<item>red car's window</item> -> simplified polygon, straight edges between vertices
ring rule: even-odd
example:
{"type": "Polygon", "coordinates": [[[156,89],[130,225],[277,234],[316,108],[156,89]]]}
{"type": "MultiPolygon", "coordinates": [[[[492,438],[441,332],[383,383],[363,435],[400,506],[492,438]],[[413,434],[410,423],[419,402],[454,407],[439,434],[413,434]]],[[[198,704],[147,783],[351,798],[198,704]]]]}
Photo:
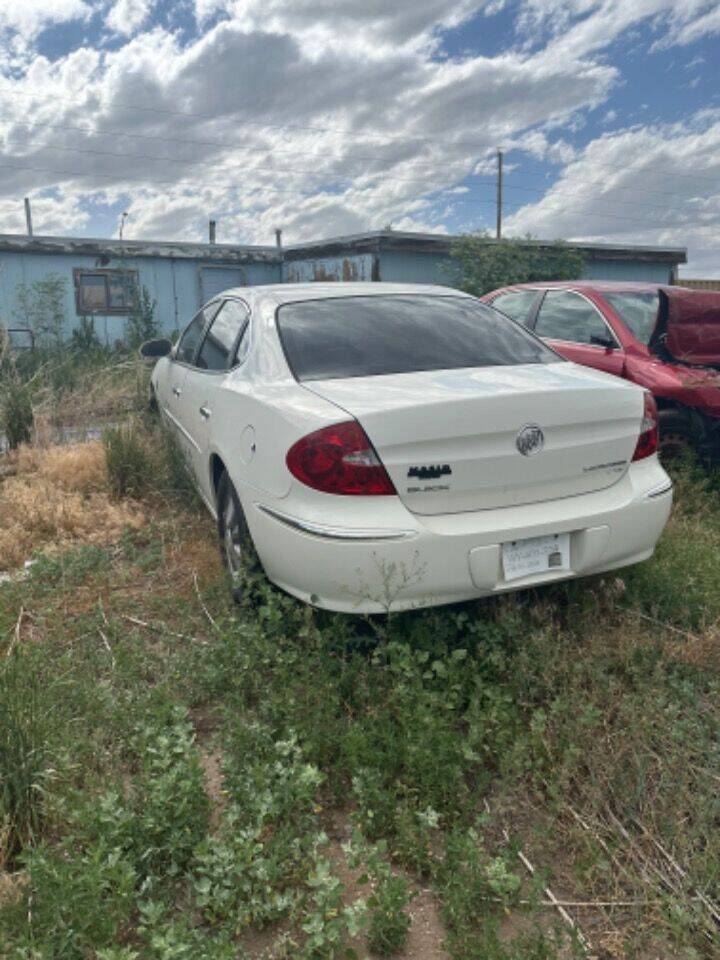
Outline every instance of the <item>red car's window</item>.
{"type": "Polygon", "coordinates": [[[527,325],[531,308],[538,294],[538,290],[513,290],[499,295],[491,301],[493,307],[517,322],[527,325]]]}
{"type": "Polygon", "coordinates": [[[578,343],[591,344],[614,339],[611,332],[595,306],[583,297],[571,291],[559,290],[548,290],[542,304],[535,326],[535,334],[541,337],[578,343]]]}
{"type": "Polygon", "coordinates": [[[627,292],[605,293],[604,297],[638,340],[644,344],[648,343],[655,326],[659,307],[659,294],[655,291],[652,292],[627,292]]]}

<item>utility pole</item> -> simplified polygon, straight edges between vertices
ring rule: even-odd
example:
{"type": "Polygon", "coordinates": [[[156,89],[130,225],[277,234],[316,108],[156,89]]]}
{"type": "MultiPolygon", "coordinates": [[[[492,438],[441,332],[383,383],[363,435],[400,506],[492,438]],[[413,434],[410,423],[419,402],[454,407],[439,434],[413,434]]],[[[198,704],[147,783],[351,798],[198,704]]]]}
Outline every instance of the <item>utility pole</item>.
{"type": "Polygon", "coordinates": [[[125,222],[129,215],[129,211],[124,211],[121,215],[119,223],[119,240],[122,240],[123,236],[123,233],[125,222]]]}
{"type": "Polygon", "coordinates": [[[497,155],[497,208],[496,231],[496,239],[499,240],[502,238],[502,217],[503,195],[503,151],[498,148],[497,155]]]}
{"type": "Polygon", "coordinates": [[[27,235],[32,238],[33,232],[31,210],[30,201],[28,197],[25,197],[24,200],[25,211],[27,228],[27,235]]]}

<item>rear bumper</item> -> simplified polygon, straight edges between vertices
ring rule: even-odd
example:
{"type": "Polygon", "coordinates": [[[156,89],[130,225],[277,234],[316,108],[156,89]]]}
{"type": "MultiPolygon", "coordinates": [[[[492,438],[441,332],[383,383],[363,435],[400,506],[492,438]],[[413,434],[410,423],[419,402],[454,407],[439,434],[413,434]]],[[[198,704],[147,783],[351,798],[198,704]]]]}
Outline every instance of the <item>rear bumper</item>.
{"type": "Polygon", "coordinates": [[[347,517],[340,522],[316,515],[304,517],[292,509],[291,498],[275,501],[243,498],[250,530],[269,579],[305,602],[340,612],[377,613],[456,602],[618,568],[649,558],[668,518],[672,501],[672,484],[655,457],[632,464],[625,476],[615,485],[602,491],[537,504],[439,516],[420,516],[410,513],[397,498],[345,498],[347,517]],[[501,543],[553,533],[570,533],[570,571],[547,571],[507,582],[502,574],[501,543]]]}

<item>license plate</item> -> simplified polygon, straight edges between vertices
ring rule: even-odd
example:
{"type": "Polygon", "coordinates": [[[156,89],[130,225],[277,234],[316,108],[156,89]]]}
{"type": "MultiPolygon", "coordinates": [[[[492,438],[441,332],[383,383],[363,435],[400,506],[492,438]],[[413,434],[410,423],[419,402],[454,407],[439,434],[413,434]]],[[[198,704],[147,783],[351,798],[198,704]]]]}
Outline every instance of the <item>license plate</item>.
{"type": "Polygon", "coordinates": [[[502,548],[503,569],[505,580],[512,580],[537,573],[569,570],[570,550],[570,537],[569,533],[542,536],[503,543],[502,548]]]}

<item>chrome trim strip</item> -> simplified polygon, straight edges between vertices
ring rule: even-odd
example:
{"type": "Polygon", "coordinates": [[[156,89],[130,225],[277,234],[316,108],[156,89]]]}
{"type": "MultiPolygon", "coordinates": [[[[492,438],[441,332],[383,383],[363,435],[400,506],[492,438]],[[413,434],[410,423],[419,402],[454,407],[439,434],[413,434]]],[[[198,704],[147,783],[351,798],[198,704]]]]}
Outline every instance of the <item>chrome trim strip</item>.
{"type": "Polygon", "coordinates": [[[659,487],[653,489],[646,493],[645,496],[648,499],[653,499],[661,496],[672,491],[673,487],[672,481],[664,484],[659,487]]]}
{"type": "Polygon", "coordinates": [[[382,540],[395,540],[406,539],[417,535],[415,531],[400,530],[357,528],[340,528],[298,519],[256,501],[255,506],[267,515],[277,520],[287,526],[305,533],[324,538],[354,542],[382,540]]]}
{"type": "Polygon", "coordinates": [[[172,422],[175,426],[198,452],[201,453],[202,451],[200,447],[189,433],[167,408],[163,408],[165,414],[172,422]]]}

